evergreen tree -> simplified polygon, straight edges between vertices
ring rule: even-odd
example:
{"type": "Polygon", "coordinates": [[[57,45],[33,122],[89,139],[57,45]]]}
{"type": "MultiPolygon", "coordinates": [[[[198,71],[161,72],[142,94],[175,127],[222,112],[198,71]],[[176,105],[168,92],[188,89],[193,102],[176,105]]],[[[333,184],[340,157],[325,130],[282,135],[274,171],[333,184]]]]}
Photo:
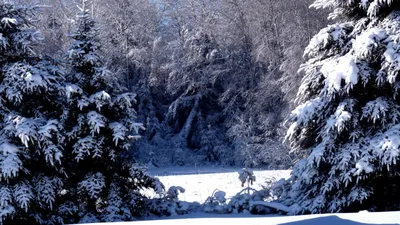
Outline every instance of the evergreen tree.
{"type": "MultiPolygon", "coordinates": [[[[59,93],[61,89],[59,85],[62,80],[61,72],[52,60],[42,58],[35,53],[34,49],[41,39],[41,34],[33,28],[32,20],[38,7],[34,5],[24,6],[16,6],[11,1],[1,0],[0,5],[0,224],[32,224],[38,220],[47,219],[57,204],[56,199],[60,195],[63,185],[64,170],[62,166],[63,152],[63,142],[61,121],[57,119],[61,114],[59,103],[59,93]]],[[[49,219],[58,220],[54,217],[49,219]]]]}
{"type": "Polygon", "coordinates": [[[67,106],[63,109],[67,118],[65,122],[66,134],[66,157],[69,163],[67,168],[68,176],[65,187],[67,193],[63,198],[68,199],[59,209],[66,222],[126,221],[131,220],[136,216],[140,216],[145,208],[145,198],[139,191],[144,188],[150,188],[160,191],[163,187],[157,180],[147,175],[141,170],[135,167],[134,160],[129,153],[130,141],[139,137],[139,130],[143,128],[142,124],[135,122],[135,95],[124,91],[118,84],[113,74],[103,66],[102,60],[99,56],[100,46],[98,39],[98,30],[94,21],[90,16],[88,8],[89,0],[83,0],[82,8],[77,16],[75,30],[70,36],[73,41],[68,52],[68,62],[70,69],[66,78],[68,83],[66,87],[67,106]]]}
{"type": "Polygon", "coordinates": [[[347,211],[353,211],[362,209],[375,210],[399,209],[400,203],[399,149],[400,141],[400,113],[399,96],[400,78],[397,77],[400,69],[400,22],[399,1],[387,0],[355,0],[351,1],[337,0],[316,0],[312,6],[319,8],[330,8],[334,10],[329,17],[343,20],[321,30],[311,41],[304,53],[311,58],[301,67],[305,73],[298,94],[298,99],[301,103],[292,113],[289,121],[290,127],[286,136],[295,151],[301,151],[308,156],[296,164],[285,190],[282,194],[281,201],[292,206],[292,213],[313,213],[347,211]]]}

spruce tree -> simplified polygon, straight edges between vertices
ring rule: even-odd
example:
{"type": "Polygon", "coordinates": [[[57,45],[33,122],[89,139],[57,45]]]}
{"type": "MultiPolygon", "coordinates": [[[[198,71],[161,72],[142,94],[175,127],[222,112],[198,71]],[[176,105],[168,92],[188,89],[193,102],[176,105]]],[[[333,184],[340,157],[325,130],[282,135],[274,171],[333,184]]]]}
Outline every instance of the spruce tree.
{"type": "Polygon", "coordinates": [[[57,220],[57,218],[49,216],[57,205],[56,198],[60,195],[63,185],[64,171],[62,162],[63,158],[63,138],[61,134],[62,128],[61,123],[58,119],[61,114],[59,96],[61,89],[59,84],[63,79],[60,71],[51,59],[44,59],[33,51],[42,38],[40,33],[34,29],[32,22],[38,7],[34,5],[14,5],[11,1],[1,0],[0,5],[0,224],[32,224],[42,220],[57,220]]]}
{"type": "Polygon", "coordinates": [[[400,169],[399,165],[400,129],[400,103],[399,99],[400,77],[398,78],[400,67],[400,20],[399,1],[387,0],[316,0],[312,6],[318,9],[329,8],[333,10],[329,17],[340,21],[323,29],[312,40],[304,52],[310,58],[301,68],[305,73],[297,96],[301,104],[293,111],[288,121],[291,124],[286,137],[295,151],[300,151],[307,156],[295,165],[286,189],[282,192],[281,201],[292,206],[292,213],[314,213],[365,210],[387,210],[400,208],[400,169]]]}
{"type": "Polygon", "coordinates": [[[95,22],[90,16],[88,8],[89,0],[83,0],[82,5],[76,19],[76,27],[70,36],[72,41],[68,54],[68,68],[66,92],[68,100],[64,110],[66,117],[65,123],[66,133],[66,157],[69,163],[67,167],[68,177],[65,187],[67,194],[63,197],[67,200],[60,209],[60,213],[64,216],[66,222],[126,221],[131,220],[145,211],[146,199],[140,191],[145,188],[150,188],[159,191],[163,188],[158,180],[147,175],[141,170],[135,167],[135,162],[130,153],[130,142],[139,137],[139,130],[143,128],[142,124],[135,122],[135,94],[125,91],[118,83],[114,74],[105,68],[99,55],[100,51],[100,43],[98,39],[98,30],[95,22]]]}

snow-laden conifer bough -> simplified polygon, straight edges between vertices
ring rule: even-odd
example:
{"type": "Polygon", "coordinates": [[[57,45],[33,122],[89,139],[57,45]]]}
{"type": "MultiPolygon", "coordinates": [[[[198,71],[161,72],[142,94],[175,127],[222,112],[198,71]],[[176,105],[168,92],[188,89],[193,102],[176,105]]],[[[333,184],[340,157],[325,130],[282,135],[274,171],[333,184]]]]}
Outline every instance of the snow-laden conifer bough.
{"type": "Polygon", "coordinates": [[[311,5],[318,10],[323,9],[333,10],[329,16],[339,21],[321,30],[311,41],[305,51],[308,61],[300,67],[304,74],[298,93],[298,100],[300,104],[292,113],[287,122],[290,126],[286,139],[294,151],[301,152],[307,156],[295,165],[290,179],[275,188],[280,197],[280,202],[290,207],[292,214],[334,212],[352,212],[360,210],[380,211],[384,210],[398,210],[400,206],[400,106],[399,97],[400,79],[398,75],[400,70],[400,16],[398,0],[317,0],[311,5]]]}

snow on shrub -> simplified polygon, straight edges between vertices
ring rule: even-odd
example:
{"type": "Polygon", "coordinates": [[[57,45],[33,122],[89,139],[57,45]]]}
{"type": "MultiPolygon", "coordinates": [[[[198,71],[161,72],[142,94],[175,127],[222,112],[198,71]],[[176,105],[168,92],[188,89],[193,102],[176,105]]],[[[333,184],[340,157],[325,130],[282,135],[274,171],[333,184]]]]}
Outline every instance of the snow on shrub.
{"type": "Polygon", "coordinates": [[[160,198],[150,199],[148,203],[150,211],[149,212],[154,215],[161,216],[168,216],[188,214],[190,212],[194,211],[199,208],[200,204],[196,202],[191,203],[179,200],[179,194],[185,192],[185,189],[179,186],[171,186],[166,193],[162,193],[160,198]]]}
{"type": "Polygon", "coordinates": [[[214,191],[212,195],[207,199],[202,208],[204,212],[209,213],[227,214],[228,213],[240,213],[263,214],[286,213],[289,211],[288,207],[276,202],[270,202],[276,200],[276,198],[271,190],[275,181],[274,177],[265,181],[265,184],[261,190],[256,190],[250,187],[256,179],[255,175],[251,169],[244,168],[238,172],[239,174],[239,178],[243,187],[247,182],[247,187],[240,191],[235,196],[231,198],[229,202],[227,201],[225,192],[217,190],[214,191]]]}

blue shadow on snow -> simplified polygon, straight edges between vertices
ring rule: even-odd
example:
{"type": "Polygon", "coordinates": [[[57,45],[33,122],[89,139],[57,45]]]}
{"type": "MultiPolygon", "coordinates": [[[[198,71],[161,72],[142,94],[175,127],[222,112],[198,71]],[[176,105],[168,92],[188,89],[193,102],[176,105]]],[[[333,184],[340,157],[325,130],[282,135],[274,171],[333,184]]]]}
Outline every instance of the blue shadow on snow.
{"type": "Polygon", "coordinates": [[[392,224],[378,224],[374,223],[374,224],[361,223],[349,220],[343,219],[337,216],[324,216],[326,217],[322,217],[311,219],[309,219],[293,222],[279,224],[282,225],[399,225],[400,223],[392,224]]]}

